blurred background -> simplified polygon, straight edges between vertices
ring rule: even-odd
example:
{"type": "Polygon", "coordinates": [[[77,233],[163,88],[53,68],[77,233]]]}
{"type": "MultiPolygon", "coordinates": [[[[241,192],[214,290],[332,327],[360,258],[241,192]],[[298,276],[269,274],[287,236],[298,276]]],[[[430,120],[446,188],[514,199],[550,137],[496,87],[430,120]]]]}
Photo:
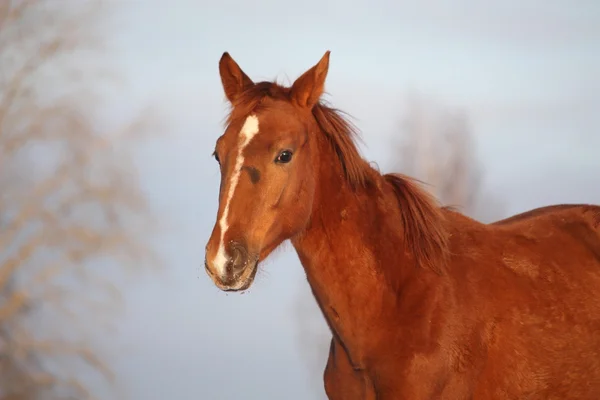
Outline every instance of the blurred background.
{"type": "Polygon", "coordinates": [[[291,246],[285,246],[264,263],[251,290],[242,295],[218,291],[203,271],[204,247],[216,218],[219,170],[211,155],[227,111],[218,73],[218,59],[227,50],[254,81],[276,79],[288,84],[319,60],[326,50],[332,50],[326,100],[350,114],[362,133],[361,152],[384,172],[399,171],[422,179],[441,201],[485,222],[554,202],[600,203],[600,3],[594,0],[362,2],[308,0],[287,4],[270,0],[249,3],[238,1],[0,0],[0,399],[325,399],[322,380],[330,335],[306,283],[304,273],[291,246]]]}

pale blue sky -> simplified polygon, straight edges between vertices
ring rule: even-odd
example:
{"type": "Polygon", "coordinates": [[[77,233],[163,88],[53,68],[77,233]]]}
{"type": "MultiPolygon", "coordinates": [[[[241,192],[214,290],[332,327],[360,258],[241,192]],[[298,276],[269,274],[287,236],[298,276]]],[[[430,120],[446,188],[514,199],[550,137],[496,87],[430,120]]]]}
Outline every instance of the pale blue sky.
{"type": "Polygon", "coordinates": [[[390,161],[389,144],[400,119],[406,95],[411,89],[468,112],[477,137],[477,147],[486,172],[486,188],[503,199],[509,213],[556,202],[600,202],[600,4],[596,1],[459,1],[381,2],[370,6],[364,1],[243,2],[230,0],[218,2],[184,2],[132,1],[110,2],[116,11],[105,33],[113,52],[114,67],[127,79],[128,88],[107,98],[108,114],[120,120],[147,103],[158,107],[164,122],[163,140],[145,149],[142,172],[147,190],[161,217],[169,218],[172,226],[159,248],[168,263],[163,273],[140,280],[127,295],[127,307],[118,336],[109,338],[121,348],[116,362],[118,382],[135,399],[314,399],[298,344],[292,303],[300,291],[307,291],[301,267],[290,248],[270,257],[248,294],[224,294],[215,288],[203,271],[204,246],[215,221],[219,169],[210,155],[220,133],[226,108],[218,74],[218,59],[228,50],[253,80],[278,78],[288,83],[319,60],[326,50],[332,50],[327,90],[329,102],[354,116],[365,143],[363,154],[386,170],[390,161]]]}

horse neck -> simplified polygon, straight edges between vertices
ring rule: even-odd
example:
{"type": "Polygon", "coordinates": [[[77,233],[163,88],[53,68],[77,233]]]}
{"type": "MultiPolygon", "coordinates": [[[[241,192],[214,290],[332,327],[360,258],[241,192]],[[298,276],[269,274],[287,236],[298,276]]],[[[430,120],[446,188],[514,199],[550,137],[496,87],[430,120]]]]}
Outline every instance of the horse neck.
{"type": "MultiPolygon", "coordinates": [[[[317,167],[319,174],[314,198],[312,215],[306,230],[292,240],[305,271],[315,297],[334,334],[343,342],[358,344],[366,340],[366,330],[385,317],[381,310],[393,308],[397,301],[397,290],[415,269],[409,263],[402,238],[401,212],[392,188],[378,172],[371,169],[372,178],[365,188],[354,189],[348,184],[340,165],[320,161],[317,167]]],[[[321,151],[320,160],[331,160],[336,158],[332,151],[325,157],[321,151]]]]}

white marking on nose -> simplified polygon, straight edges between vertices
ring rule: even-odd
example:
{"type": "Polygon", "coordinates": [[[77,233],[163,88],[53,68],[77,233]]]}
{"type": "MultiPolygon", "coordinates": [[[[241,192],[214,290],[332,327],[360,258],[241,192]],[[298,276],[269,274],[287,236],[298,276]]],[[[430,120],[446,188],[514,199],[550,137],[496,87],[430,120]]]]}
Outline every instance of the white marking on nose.
{"type": "Polygon", "coordinates": [[[232,174],[229,188],[225,202],[225,206],[219,222],[221,236],[220,237],[219,247],[213,263],[217,273],[221,276],[225,274],[225,269],[228,259],[225,251],[224,242],[225,234],[229,226],[227,220],[230,202],[233,197],[235,189],[238,183],[240,174],[244,161],[243,150],[250,142],[259,131],[259,125],[258,118],[250,114],[247,118],[240,132],[239,145],[235,166],[232,174]]]}

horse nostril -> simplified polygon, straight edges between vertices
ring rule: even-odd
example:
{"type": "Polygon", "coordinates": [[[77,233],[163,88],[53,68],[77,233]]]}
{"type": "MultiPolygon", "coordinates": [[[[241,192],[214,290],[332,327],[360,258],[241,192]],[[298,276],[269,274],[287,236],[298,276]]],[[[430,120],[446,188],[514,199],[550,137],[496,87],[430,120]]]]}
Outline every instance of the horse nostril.
{"type": "Polygon", "coordinates": [[[232,246],[231,263],[234,273],[238,273],[244,270],[247,263],[247,252],[243,247],[238,245],[232,246]]]}

